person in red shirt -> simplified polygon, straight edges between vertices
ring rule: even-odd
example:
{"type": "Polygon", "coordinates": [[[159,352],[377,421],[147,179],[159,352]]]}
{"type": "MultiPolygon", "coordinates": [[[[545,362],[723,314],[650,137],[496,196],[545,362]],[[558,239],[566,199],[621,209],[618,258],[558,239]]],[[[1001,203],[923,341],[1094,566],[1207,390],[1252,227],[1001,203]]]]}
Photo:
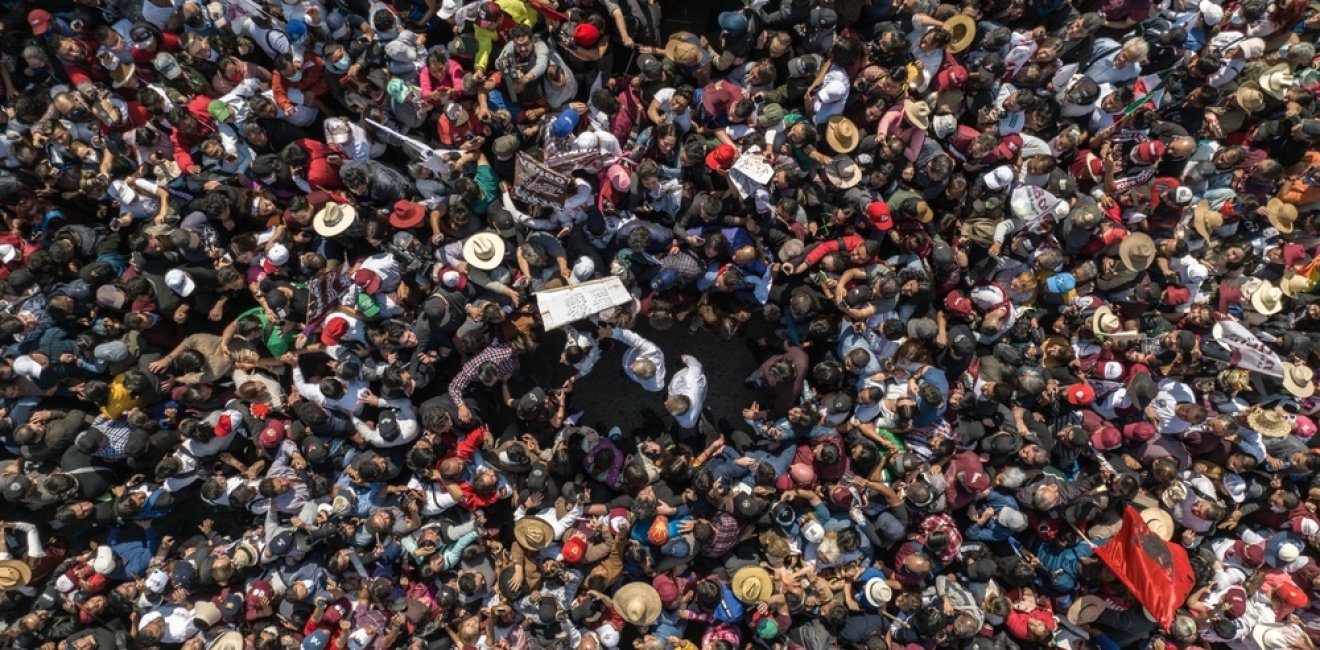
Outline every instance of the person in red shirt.
{"type": "Polygon", "coordinates": [[[318,98],[329,93],[329,86],[324,76],[322,57],[310,53],[301,62],[286,54],[279,54],[274,61],[271,85],[276,104],[285,116],[292,116],[300,105],[289,97],[289,90],[294,89],[300,90],[303,96],[302,105],[313,105],[321,112],[327,114],[332,112],[318,98]]]}

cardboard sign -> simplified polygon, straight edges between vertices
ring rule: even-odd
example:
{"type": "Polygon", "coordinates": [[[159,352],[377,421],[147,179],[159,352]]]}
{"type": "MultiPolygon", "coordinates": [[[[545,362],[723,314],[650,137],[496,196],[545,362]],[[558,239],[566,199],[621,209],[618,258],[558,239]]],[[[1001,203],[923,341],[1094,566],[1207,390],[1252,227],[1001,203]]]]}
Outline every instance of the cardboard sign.
{"type": "Polygon", "coordinates": [[[1222,320],[1217,322],[1212,331],[1214,338],[1230,352],[1230,365],[1271,376],[1283,378],[1283,364],[1277,353],[1238,322],[1229,320],[1222,320]]]}
{"type": "Polygon", "coordinates": [[[545,330],[550,330],[595,315],[606,309],[631,302],[633,298],[619,278],[610,276],[569,287],[538,292],[534,294],[545,330]]]}
{"type": "Polygon", "coordinates": [[[746,154],[739,157],[731,168],[741,173],[756,183],[763,185],[768,184],[774,175],[774,168],[764,156],[759,154],[746,154]]]}
{"type": "Polygon", "coordinates": [[[514,195],[519,199],[529,203],[550,207],[562,206],[565,201],[575,190],[572,178],[554,170],[526,154],[520,152],[517,156],[516,161],[514,195]]]}

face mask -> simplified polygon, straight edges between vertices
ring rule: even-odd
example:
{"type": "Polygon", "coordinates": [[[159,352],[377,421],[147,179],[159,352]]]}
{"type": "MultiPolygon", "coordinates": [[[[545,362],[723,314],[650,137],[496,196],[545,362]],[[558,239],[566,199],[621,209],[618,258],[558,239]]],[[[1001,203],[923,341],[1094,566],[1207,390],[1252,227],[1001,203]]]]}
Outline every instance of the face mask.
{"type": "Polygon", "coordinates": [[[1231,24],[1237,26],[1241,26],[1245,24],[1245,18],[1239,13],[1235,13],[1231,15],[1230,20],[1231,24]]]}
{"type": "Polygon", "coordinates": [[[300,70],[287,77],[291,80],[295,82],[300,80],[304,73],[300,70]]]}

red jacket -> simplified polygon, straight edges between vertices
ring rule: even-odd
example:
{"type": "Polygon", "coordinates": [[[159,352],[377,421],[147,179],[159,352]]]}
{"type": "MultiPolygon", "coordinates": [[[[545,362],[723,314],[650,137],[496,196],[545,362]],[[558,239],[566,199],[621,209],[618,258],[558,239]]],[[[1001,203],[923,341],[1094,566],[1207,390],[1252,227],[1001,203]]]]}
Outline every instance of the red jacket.
{"type": "Polygon", "coordinates": [[[288,97],[288,89],[297,89],[310,99],[329,92],[329,87],[324,77],[322,57],[310,53],[303,62],[301,69],[303,75],[296,81],[290,80],[277,70],[272,72],[271,85],[276,104],[283,110],[287,112],[292,110],[296,106],[288,97]]]}
{"type": "Polygon", "coordinates": [[[175,127],[171,133],[170,140],[174,147],[174,160],[185,173],[195,164],[191,151],[204,139],[217,131],[217,126],[207,109],[212,98],[202,95],[198,95],[186,105],[187,110],[194,117],[198,124],[197,133],[187,134],[175,127]]]}

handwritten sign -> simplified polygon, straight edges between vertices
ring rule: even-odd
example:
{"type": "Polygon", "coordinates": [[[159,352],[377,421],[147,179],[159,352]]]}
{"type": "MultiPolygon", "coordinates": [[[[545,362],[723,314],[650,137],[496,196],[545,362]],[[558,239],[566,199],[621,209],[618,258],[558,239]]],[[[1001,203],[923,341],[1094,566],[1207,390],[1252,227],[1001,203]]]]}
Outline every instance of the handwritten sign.
{"type": "Polygon", "coordinates": [[[563,205],[565,201],[574,192],[574,184],[572,178],[551,168],[520,151],[516,159],[514,195],[519,199],[529,203],[550,207],[558,207],[563,205]]]}
{"type": "Polygon", "coordinates": [[[739,172],[758,184],[767,185],[774,175],[774,169],[766,158],[759,154],[747,154],[739,157],[734,164],[732,169],[739,172]]]}
{"type": "Polygon", "coordinates": [[[1283,363],[1276,353],[1237,321],[1222,320],[1217,322],[1212,331],[1214,338],[1230,352],[1230,365],[1271,376],[1283,378],[1283,363]]]}
{"type": "Polygon", "coordinates": [[[608,308],[626,304],[632,301],[632,296],[617,277],[611,276],[569,287],[538,292],[534,294],[545,329],[550,330],[595,315],[608,308]]]}

